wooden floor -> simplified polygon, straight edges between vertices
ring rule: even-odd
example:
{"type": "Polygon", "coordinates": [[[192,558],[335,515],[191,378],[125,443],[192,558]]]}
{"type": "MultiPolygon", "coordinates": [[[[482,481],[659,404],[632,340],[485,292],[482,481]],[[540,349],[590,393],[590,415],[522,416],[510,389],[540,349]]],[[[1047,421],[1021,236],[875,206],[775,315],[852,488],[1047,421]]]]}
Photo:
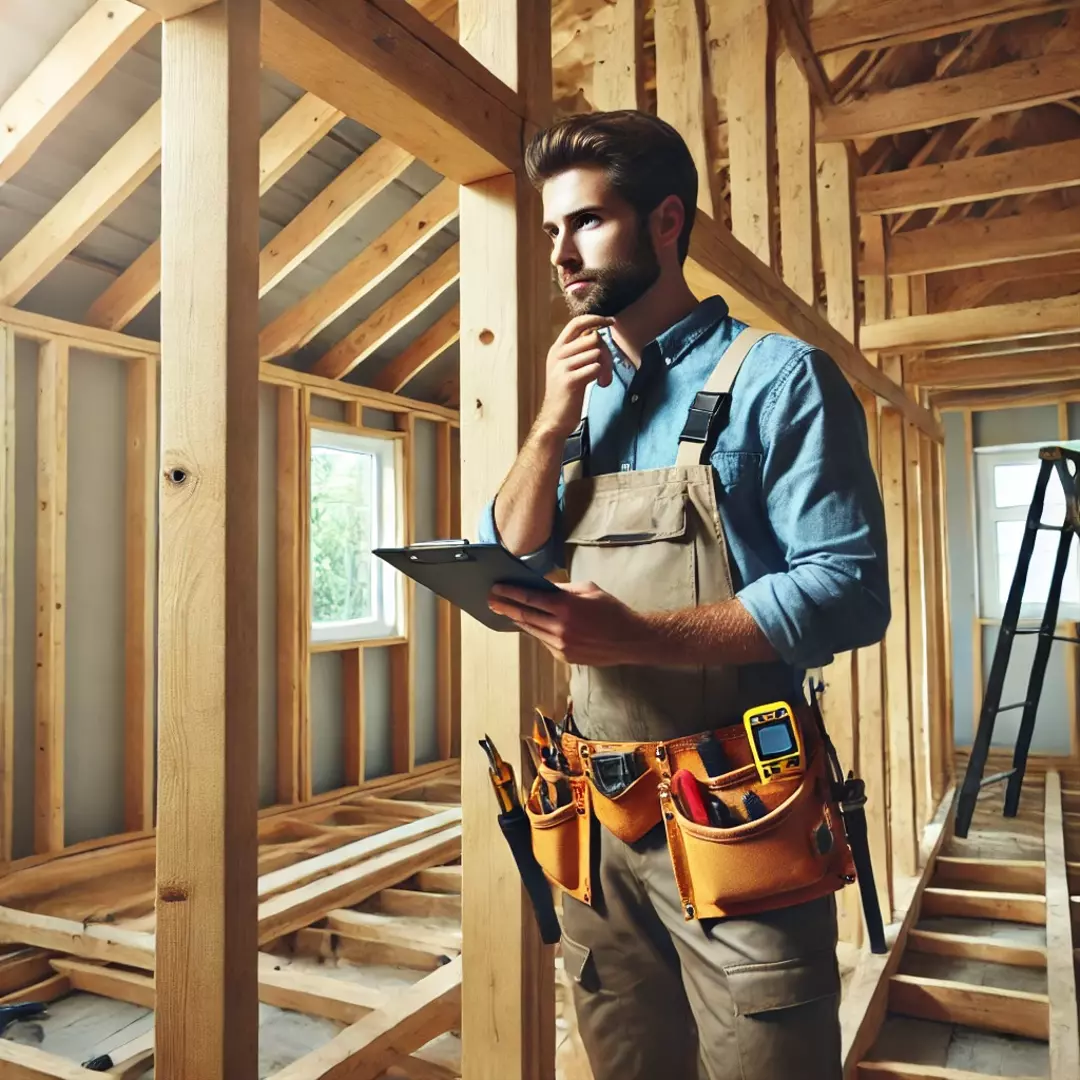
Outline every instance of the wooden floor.
{"type": "MultiPolygon", "coordinates": [[[[339,1043],[355,1054],[358,1031],[370,1030],[361,1076],[446,1080],[460,1076],[461,893],[459,776],[455,764],[442,764],[297,811],[266,815],[260,823],[260,1077],[318,1078],[339,1043]]],[[[967,839],[952,836],[943,809],[943,838],[913,896],[911,916],[898,912],[889,937],[908,931],[880,978],[887,1001],[849,1070],[848,1080],[978,1080],[988,1076],[1080,1080],[1080,1049],[1075,999],[1074,933],[1080,917],[1080,838],[1080,777],[1028,777],[1017,819],[1001,816],[999,788],[984,793],[967,839]]],[[[30,1070],[14,1075],[78,1078],[102,1074],[71,1067],[109,1054],[114,1078],[153,1077],[153,840],[148,838],[19,869],[0,881],[0,948],[0,1002],[47,1001],[46,1016],[14,1022],[0,1040],[0,1078],[9,1062],[30,1070]]],[[[556,950],[557,1080],[592,1080],[576,1028],[568,983],[556,950]]],[[[839,955],[846,991],[856,958],[843,946],[839,955]]]]}

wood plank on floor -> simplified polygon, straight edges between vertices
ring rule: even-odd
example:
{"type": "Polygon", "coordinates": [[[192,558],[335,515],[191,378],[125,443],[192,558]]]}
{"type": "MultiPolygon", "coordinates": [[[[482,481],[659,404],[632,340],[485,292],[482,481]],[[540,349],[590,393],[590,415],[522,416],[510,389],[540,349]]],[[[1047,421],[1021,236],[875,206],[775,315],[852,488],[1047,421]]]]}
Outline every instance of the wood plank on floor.
{"type": "Polygon", "coordinates": [[[1044,926],[1046,919],[1046,897],[1021,893],[977,891],[935,887],[927,887],[923,892],[921,913],[928,916],[955,916],[977,918],[988,918],[1044,926]]]}
{"type": "Polygon", "coordinates": [[[890,979],[889,996],[889,1010],[898,1014],[942,1022],[965,1025],[980,1029],[1046,1040],[1049,1036],[1049,1001],[1047,995],[1030,993],[906,975],[895,975],[890,979]]]}
{"type": "Polygon", "coordinates": [[[1042,968],[1047,967],[1047,956],[1045,948],[975,935],[966,935],[931,931],[915,928],[908,934],[908,948],[915,952],[957,957],[1025,967],[1042,968]]]}

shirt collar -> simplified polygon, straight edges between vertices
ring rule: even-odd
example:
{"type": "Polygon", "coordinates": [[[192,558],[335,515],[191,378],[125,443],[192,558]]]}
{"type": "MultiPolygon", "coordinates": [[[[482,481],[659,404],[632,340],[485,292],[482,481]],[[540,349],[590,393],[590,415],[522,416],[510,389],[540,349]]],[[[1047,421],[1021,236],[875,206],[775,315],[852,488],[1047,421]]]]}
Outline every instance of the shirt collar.
{"type": "MultiPolygon", "coordinates": [[[[703,300],[687,315],[669,327],[647,344],[643,352],[643,361],[648,353],[655,352],[670,366],[680,361],[700,339],[711,331],[728,316],[728,307],[722,296],[714,295],[703,300]]],[[[608,329],[604,328],[601,333],[617,357],[622,357],[608,329]]]]}

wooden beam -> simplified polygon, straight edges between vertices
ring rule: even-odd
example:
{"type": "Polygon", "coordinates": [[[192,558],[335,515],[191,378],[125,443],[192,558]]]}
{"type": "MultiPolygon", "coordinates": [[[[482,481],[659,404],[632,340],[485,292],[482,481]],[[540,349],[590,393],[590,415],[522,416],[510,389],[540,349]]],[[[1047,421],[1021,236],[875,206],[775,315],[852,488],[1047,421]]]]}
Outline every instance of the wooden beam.
{"type": "Polygon", "coordinates": [[[686,141],[698,174],[697,207],[707,215],[716,216],[719,212],[719,191],[709,151],[708,132],[708,96],[706,90],[707,54],[700,9],[697,0],[656,0],[654,7],[654,31],[656,58],[657,115],[675,127],[686,141]]]}
{"type": "Polygon", "coordinates": [[[0,1041],[0,1062],[5,1080],[100,1080],[102,1074],[81,1067],[67,1058],[53,1054],[36,1047],[24,1045],[5,1039],[0,1041]]]}
{"type": "Polygon", "coordinates": [[[459,957],[407,988],[399,989],[384,1008],[371,1013],[344,1030],[325,1045],[302,1057],[275,1074],[275,1080],[371,1080],[384,1074],[390,1063],[402,1054],[410,1054],[456,1024],[461,1008],[462,965],[459,957]]]}
{"type": "Polygon", "coordinates": [[[834,97],[829,78],[814,47],[810,41],[800,7],[792,0],[778,0],[777,9],[787,52],[799,68],[812,91],[815,103],[823,106],[834,104],[834,97]]]}
{"type": "Polygon", "coordinates": [[[593,31],[596,36],[592,78],[592,106],[598,111],[645,108],[644,49],[645,0],[615,0],[607,5],[608,21],[604,26],[597,26],[598,19],[593,19],[593,31]]]}
{"type": "Polygon", "coordinates": [[[263,361],[290,353],[310,341],[318,332],[373,289],[418,250],[428,239],[458,215],[458,188],[453,182],[444,180],[406,212],[344,267],[311,293],[264,328],[260,335],[260,356],[263,361]]]}
{"type": "Polygon", "coordinates": [[[949,359],[920,358],[909,363],[907,369],[912,380],[925,387],[974,388],[996,386],[1025,385],[1041,382],[1080,378],[1080,347],[1054,352],[1043,352],[1027,354],[949,359]]]}
{"type": "Polygon", "coordinates": [[[958,886],[983,885],[1015,891],[1042,894],[1045,889],[1045,863],[1040,860],[981,859],[951,856],[939,856],[934,867],[934,884],[958,886]]]}
{"type": "Polygon", "coordinates": [[[923,976],[895,975],[890,980],[889,1005],[890,1011],[906,1016],[1043,1040],[1048,1039],[1048,995],[928,978],[923,976]]]}
{"type": "Polygon", "coordinates": [[[329,378],[342,378],[369,357],[413,319],[425,310],[457,282],[459,275],[459,251],[456,243],[429,266],[423,269],[375,312],[321,357],[313,366],[314,373],[329,378]]]}
{"type": "Polygon", "coordinates": [[[776,116],[781,258],[782,274],[785,282],[808,306],[813,307],[816,299],[816,255],[818,250],[816,165],[814,132],[815,114],[806,78],[789,49],[778,55],[776,66],[776,116]]]}
{"type": "Polygon", "coordinates": [[[264,246],[260,254],[260,297],[264,295],[383,191],[416,160],[411,155],[384,139],[380,139],[339,174],[264,246]]]}
{"type": "Polygon", "coordinates": [[[362,646],[343,651],[342,658],[343,701],[343,766],[346,785],[355,785],[363,784],[365,777],[364,653],[362,646]]]}
{"type": "Polygon", "coordinates": [[[143,356],[158,356],[160,349],[159,343],[152,340],[90,327],[85,325],[0,305],[0,322],[14,329],[18,337],[43,343],[56,339],[66,341],[69,346],[94,353],[126,359],[137,359],[143,356]]]}
{"type": "Polygon", "coordinates": [[[160,519],[159,732],[156,953],[157,957],[156,1070],[160,1075],[222,1080],[255,1076],[258,1045],[256,910],[258,775],[256,678],[257,568],[257,325],[259,150],[259,0],[227,0],[168,23],[163,36],[162,286],[161,437],[163,482],[160,519]]]}
{"type": "Polygon", "coordinates": [[[1047,964],[1047,952],[1044,947],[977,935],[966,935],[913,929],[908,936],[908,948],[914,952],[1017,966],[1046,969],[1047,964]]]}
{"type": "Polygon", "coordinates": [[[219,0],[135,0],[139,5],[156,14],[163,20],[173,19],[193,12],[217,2],[219,0]]]}
{"type": "Polygon", "coordinates": [[[400,394],[410,381],[460,339],[460,307],[454,307],[420,335],[382,369],[372,382],[376,388],[400,394]]]}
{"type": "Polygon", "coordinates": [[[119,968],[108,967],[83,960],[67,958],[54,958],[50,964],[58,973],[66,977],[73,989],[151,1009],[155,1007],[154,979],[151,975],[119,968]]]}
{"type": "MultiPolygon", "coordinates": [[[[341,119],[342,114],[312,94],[306,94],[269,128],[260,140],[259,193],[264,194],[341,119]]],[[[161,243],[159,239],[150,244],[140,255],[93,303],[87,312],[86,321],[92,326],[115,331],[121,330],[159,293],[161,285],[161,243]]]]}
{"type": "MultiPolygon", "coordinates": [[[[463,752],[487,732],[519,776],[523,765],[521,736],[537,696],[536,649],[521,635],[491,634],[473,620],[461,619],[461,793],[463,817],[462,862],[469,867],[470,882],[462,913],[464,981],[469,988],[462,1001],[463,1076],[483,1080],[540,1080],[555,1074],[553,958],[540,942],[535,919],[494,816],[484,756],[463,752]],[[483,946],[494,939],[507,944],[499,953],[483,946]]],[[[550,270],[537,224],[543,215],[538,193],[521,178],[505,177],[461,189],[461,400],[468,404],[461,416],[460,442],[462,523],[476,521],[482,507],[502,482],[528,432],[542,396],[543,357],[550,338],[550,270]]],[[[550,32],[551,6],[548,0],[520,0],[500,6],[500,20],[491,19],[489,0],[460,0],[462,39],[483,62],[519,90],[540,125],[546,122],[551,109],[550,32]]]]}
{"type": "Polygon", "coordinates": [[[929,730],[927,690],[928,666],[927,642],[924,625],[925,607],[925,566],[926,554],[923,548],[922,522],[927,510],[926,476],[922,462],[920,433],[909,425],[905,432],[906,507],[907,517],[907,581],[909,701],[911,709],[915,795],[916,832],[918,836],[934,810],[930,805],[929,730]]]}
{"type": "Polygon", "coordinates": [[[889,274],[919,274],[947,271],[1004,262],[1080,252],[1080,207],[1058,210],[996,218],[967,218],[888,236],[887,261],[889,274]]]}
{"type": "Polygon", "coordinates": [[[1003,891],[975,891],[932,886],[923,892],[923,913],[928,916],[952,916],[964,918],[985,918],[1023,923],[1030,925],[1045,925],[1046,915],[1046,897],[1023,893],[1011,893],[1003,891]]]}
{"type": "Polygon", "coordinates": [[[978,410],[1049,404],[1056,406],[1062,402],[1080,400],[1080,379],[1066,381],[984,389],[940,391],[933,395],[933,404],[940,409],[978,410]]]}
{"type": "Polygon", "coordinates": [[[112,146],[0,261],[0,301],[16,305],[131,194],[157,167],[160,160],[161,140],[160,102],[157,102],[112,146]]]}
{"type": "Polygon", "coordinates": [[[48,950],[104,962],[116,963],[142,970],[153,970],[155,965],[155,935],[99,924],[85,923],[0,906],[0,943],[26,944],[48,950]]]}
{"type": "Polygon", "coordinates": [[[294,387],[279,387],[277,391],[276,578],[277,709],[276,728],[276,795],[278,803],[295,803],[301,800],[300,780],[303,668],[306,663],[306,644],[309,634],[303,624],[302,575],[301,565],[304,549],[301,543],[302,523],[301,476],[309,449],[302,438],[303,418],[303,392],[294,387]]]}
{"type": "Polygon", "coordinates": [[[156,358],[146,357],[130,362],[127,373],[125,527],[125,767],[125,830],[138,833],[154,827],[155,690],[155,602],[157,571],[158,383],[156,358]]]}
{"type": "Polygon", "coordinates": [[[941,427],[932,415],[909,397],[899,385],[886,377],[816,311],[803,301],[766,266],[724,229],[699,212],[691,239],[690,255],[687,261],[688,281],[696,271],[698,284],[724,293],[734,310],[739,306],[765,319],[765,325],[779,328],[823,350],[835,361],[848,378],[893,404],[908,419],[937,441],[942,439],[941,427]]]}
{"type": "Polygon", "coordinates": [[[0,322],[0,863],[7,864],[13,858],[14,794],[15,772],[14,762],[15,692],[15,522],[16,480],[15,466],[16,434],[15,333],[11,327],[0,322]]]}
{"type": "Polygon", "coordinates": [[[825,141],[866,139],[929,128],[964,119],[972,119],[1066,99],[1080,94],[1080,75],[1069,51],[1016,61],[971,74],[961,75],[874,93],[824,108],[818,130],[818,140],[825,141]]]}
{"type": "Polygon", "coordinates": [[[936,38],[968,30],[1075,6],[1077,0],[951,0],[946,6],[931,0],[879,0],[871,6],[855,0],[845,0],[833,5],[810,19],[809,32],[814,48],[820,53],[858,47],[878,49],[889,49],[901,44],[936,38]]]}
{"type": "Polygon", "coordinates": [[[893,214],[926,208],[951,206],[991,198],[1046,191],[1080,184],[1080,139],[880,173],[860,176],[856,182],[857,209],[860,214],[893,214]]]}
{"type": "Polygon", "coordinates": [[[1073,940],[1066,860],[1066,845],[1060,774],[1055,769],[1046,773],[1044,800],[1044,825],[1046,876],[1047,995],[1049,999],[1049,1077],[1064,1077],[1080,1075],[1080,1039],[1078,1035],[1076,968],[1073,953],[1073,940]]]}
{"type": "Polygon", "coordinates": [[[40,348],[38,367],[37,449],[36,627],[34,829],[34,850],[39,853],[60,851],[64,845],[64,784],[66,575],[69,351],[65,342],[48,342],[40,348]]]}
{"type": "Polygon", "coordinates": [[[959,312],[949,312],[892,319],[862,327],[862,341],[864,348],[885,351],[939,348],[1026,337],[1080,331],[1080,301],[1075,297],[1066,297],[1002,305],[991,305],[959,312]]]}
{"type": "MultiPolygon", "coordinates": [[[[454,755],[455,713],[454,705],[457,697],[455,683],[457,674],[453,648],[458,610],[447,600],[440,598],[437,603],[436,720],[438,754],[440,759],[447,759],[454,755]]],[[[436,540],[453,538],[452,478],[454,463],[453,431],[449,424],[439,424],[436,428],[436,479],[435,486],[436,508],[436,540]]],[[[454,310],[455,321],[459,322],[458,312],[454,310]]]]}
{"type": "Polygon", "coordinates": [[[21,169],[44,140],[101,81],[127,51],[157,23],[157,17],[127,0],[97,0],[64,36],[6,101],[0,104],[0,186],[21,169]]]}
{"type": "Polygon", "coordinates": [[[1080,274],[1080,251],[1056,256],[1040,257],[966,268],[928,276],[928,289],[933,297],[933,311],[956,310],[976,306],[986,300],[996,288],[1003,284],[1041,278],[1064,279],[1080,274]]]}
{"type": "MultiPolygon", "coordinates": [[[[757,0],[731,0],[725,7],[725,28],[729,34],[726,58],[726,102],[732,229],[735,238],[768,267],[776,264],[773,210],[775,203],[775,164],[773,147],[774,87],[773,47],[770,38],[770,18],[767,6],[757,0]]],[[[716,218],[716,210],[702,206],[706,213],[716,218]]]]}
{"type": "Polygon", "coordinates": [[[520,168],[522,151],[522,111],[517,96],[458,45],[402,0],[264,0],[262,61],[296,83],[315,92],[349,116],[376,131],[456,183],[466,183],[520,168]]]}

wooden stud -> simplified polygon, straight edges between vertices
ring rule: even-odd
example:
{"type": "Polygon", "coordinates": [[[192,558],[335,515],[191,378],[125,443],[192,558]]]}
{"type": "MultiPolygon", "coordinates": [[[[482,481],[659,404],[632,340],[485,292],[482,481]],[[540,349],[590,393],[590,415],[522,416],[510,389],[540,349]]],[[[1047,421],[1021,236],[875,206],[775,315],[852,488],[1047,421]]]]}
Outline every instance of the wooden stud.
{"type": "Polygon", "coordinates": [[[924,628],[924,560],[922,520],[925,501],[920,450],[920,435],[911,425],[905,431],[906,504],[908,667],[909,693],[912,727],[916,828],[918,834],[932,815],[929,790],[929,739],[926,690],[928,664],[924,628]]]}
{"type": "Polygon", "coordinates": [[[449,181],[442,181],[344,267],[311,293],[264,328],[260,334],[260,358],[265,361],[291,352],[307,343],[322,329],[373,289],[412,255],[433,235],[458,216],[457,186],[449,181]]]}
{"type": "Polygon", "coordinates": [[[300,450],[298,471],[299,491],[299,541],[298,546],[300,603],[298,632],[299,640],[299,736],[298,785],[300,802],[309,802],[313,796],[312,736],[311,729],[311,672],[313,605],[311,570],[310,508],[311,504],[311,390],[306,387],[301,391],[299,423],[299,442],[300,450]]]}
{"type": "Polygon", "coordinates": [[[719,187],[715,175],[709,150],[708,119],[710,108],[706,79],[707,63],[701,13],[697,0],[656,0],[654,7],[654,33],[656,54],[657,114],[680,132],[689,147],[698,175],[697,207],[712,218],[720,214],[719,187]]]}
{"type": "Polygon", "coordinates": [[[156,102],[75,184],[0,261],[0,298],[6,304],[17,304],[131,194],[156,168],[160,160],[161,142],[160,102],[156,102]]]}
{"type": "Polygon", "coordinates": [[[1080,91],[1080,77],[1066,52],[1003,64],[971,74],[954,76],[870,94],[823,109],[817,136],[822,142],[872,138],[933,127],[964,119],[972,119],[1073,97],[1080,91]]]}
{"type": "Polygon", "coordinates": [[[37,485],[37,626],[35,690],[35,733],[34,840],[36,853],[60,851],[64,845],[64,769],[66,574],[69,349],[65,342],[49,342],[40,348],[38,368],[37,485]]]}
{"type": "Polygon", "coordinates": [[[256,678],[257,572],[257,343],[259,100],[259,0],[227,0],[166,24],[163,37],[162,94],[164,124],[162,178],[162,470],[160,568],[159,816],[156,857],[156,1072],[163,1077],[198,1077],[202,1080],[252,1080],[257,1074],[258,1031],[256,914],[258,776],[256,678]]]}
{"type": "Polygon", "coordinates": [[[125,829],[132,833],[154,828],[155,620],[157,570],[158,406],[156,358],[144,357],[128,363],[127,380],[125,528],[125,786],[125,829]]]}
{"type": "Polygon", "coordinates": [[[346,649],[342,654],[342,673],[344,697],[343,708],[344,743],[343,749],[345,785],[361,785],[365,779],[364,671],[364,651],[362,647],[346,649]]]}
{"type": "MultiPolygon", "coordinates": [[[[775,205],[775,180],[773,132],[775,117],[773,50],[770,34],[770,20],[767,5],[756,0],[735,0],[725,6],[724,22],[728,33],[726,99],[732,226],[733,235],[767,266],[776,265],[773,209],[775,205]]],[[[705,212],[715,216],[713,210],[703,206],[705,212]]]]}
{"type": "MultiPolygon", "coordinates": [[[[521,104],[517,96],[461,46],[404,3],[357,4],[347,0],[271,0],[263,14],[263,63],[300,85],[309,88],[349,116],[394,142],[457,184],[502,174],[521,165],[521,104]]],[[[468,40],[468,30],[460,16],[462,43],[468,40]]]]}
{"type": "Polygon", "coordinates": [[[857,283],[856,268],[857,237],[853,195],[853,171],[847,146],[839,145],[822,145],[818,150],[817,185],[821,255],[826,284],[828,316],[830,323],[857,347],[858,343],[857,283]]]}
{"type": "Polygon", "coordinates": [[[644,43],[645,0],[614,0],[607,6],[608,20],[607,25],[597,28],[591,100],[596,111],[645,108],[644,43]]]}
{"type": "MultiPolygon", "coordinates": [[[[392,768],[395,773],[409,772],[415,767],[415,712],[416,652],[411,642],[415,631],[415,582],[407,578],[403,583],[404,619],[403,632],[406,639],[404,643],[391,648],[391,718],[392,768]]],[[[400,493],[405,531],[403,542],[407,544],[414,542],[416,496],[415,453],[415,419],[410,413],[395,417],[397,429],[405,434],[403,455],[401,464],[400,493]]]]}
{"type": "Polygon", "coordinates": [[[159,20],[128,0],[97,0],[52,49],[25,80],[0,107],[0,186],[20,169],[40,145],[112,69],[125,53],[143,37],[159,20]]]}
{"type": "Polygon", "coordinates": [[[816,51],[810,42],[800,7],[792,0],[781,0],[776,6],[787,50],[798,65],[812,91],[815,102],[823,106],[834,104],[834,97],[829,78],[816,51]]]}
{"type": "Polygon", "coordinates": [[[458,247],[456,243],[429,266],[422,270],[379,308],[320,358],[313,367],[314,373],[329,378],[342,378],[369,357],[399,331],[436,301],[457,282],[459,275],[458,247]]]}
{"type": "Polygon", "coordinates": [[[0,864],[8,864],[13,856],[13,839],[15,648],[15,452],[16,448],[15,377],[15,331],[10,327],[0,322],[0,864]]]}
{"type": "Polygon", "coordinates": [[[277,391],[276,533],[277,543],[276,595],[277,691],[276,795],[278,803],[294,803],[300,800],[301,691],[302,687],[301,668],[305,662],[305,643],[308,637],[302,623],[302,565],[304,549],[301,543],[303,508],[300,477],[305,449],[301,436],[302,418],[302,392],[293,387],[280,387],[277,391]]]}
{"type": "MultiPolygon", "coordinates": [[[[260,144],[260,160],[259,193],[263,194],[340,120],[342,115],[311,94],[307,94],[287,111],[262,137],[260,144]]],[[[130,266],[96,299],[87,312],[86,321],[92,326],[114,331],[122,330],[159,292],[161,285],[161,240],[150,244],[130,266]]]]}
{"type": "Polygon", "coordinates": [[[333,180],[264,246],[260,254],[260,297],[264,295],[383,191],[415,161],[414,157],[382,138],[367,150],[333,180]]]}
{"type": "Polygon", "coordinates": [[[101,1073],[85,1069],[64,1057],[47,1052],[37,1047],[27,1046],[8,1040],[0,1040],[0,1063],[5,1080],[96,1080],[100,1080],[101,1073]]]}
{"type": "MultiPolygon", "coordinates": [[[[460,611],[441,597],[438,601],[438,613],[436,691],[436,717],[438,752],[441,759],[452,757],[454,738],[454,708],[455,690],[453,646],[454,624],[460,619],[460,611]]],[[[451,483],[453,449],[452,430],[449,424],[439,424],[436,429],[436,539],[448,539],[453,537],[453,523],[451,483]]]]}
{"type": "Polygon", "coordinates": [[[1046,877],[1047,995],[1049,999],[1049,1076],[1053,1078],[1080,1075],[1080,1041],[1077,1037],[1077,989],[1066,862],[1066,841],[1062,806],[1060,774],[1054,769],[1046,773],[1044,822],[1046,877]]]}
{"type": "Polygon", "coordinates": [[[814,134],[814,111],[806,78],[788,49],[778,55],[776,66],[776,111],[781,260],[783,280],[806,304],[814,306],[816,298],[816,268],[818,247],[816,164],[814,134]]]}

